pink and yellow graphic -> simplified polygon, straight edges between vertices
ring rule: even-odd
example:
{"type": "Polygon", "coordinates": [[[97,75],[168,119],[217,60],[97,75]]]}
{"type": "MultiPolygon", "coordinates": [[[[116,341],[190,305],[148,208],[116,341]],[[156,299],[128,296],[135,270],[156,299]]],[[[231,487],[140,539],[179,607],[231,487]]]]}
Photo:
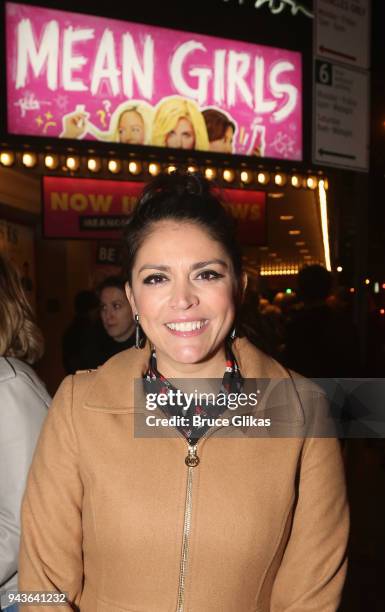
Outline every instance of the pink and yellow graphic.
{"type": "Polygon", "coordinates": [[[7,127],[10,134],[81,139],[210,151],[296,160],[302,160],[302,66],[300,53],[264,46],[138,24],[12,3],[6,3],[7,85],[7,127]]]}

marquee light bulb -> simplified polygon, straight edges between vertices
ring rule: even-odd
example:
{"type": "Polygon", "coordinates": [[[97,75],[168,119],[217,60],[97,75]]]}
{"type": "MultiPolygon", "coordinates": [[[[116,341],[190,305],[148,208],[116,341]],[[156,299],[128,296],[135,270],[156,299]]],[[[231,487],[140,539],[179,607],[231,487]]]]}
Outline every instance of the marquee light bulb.
{"type": "Polygon", "coordinates": [[[308,188],[313,190],[317,188],[317,180],[315,177],[311,176],[307,178],[306,184],[308,188]]]}
{"type": "Polygon", "coordinates": [[[205,175],[206,179],[211,180],[215,179],[216,177],[216,170],[213,168],[209,167],[205,169],[205,175]]]}
{"type": "Polygon", "coordinates": [[[8,167],[12,166],[13,165],[15,160],[15,156],[13,152],[2,152],[0,155],[0,161],[1,165],[8,167]]]}
{"type": "Polygon", "coordinates": [[[284,174],[280,173],[276,173],[274,177],[274,183],[278,186],[284,186],[286,182],[286,178],[284,174]]]}
{"type": "Polygon", "coordinates": [[[293,175],[291,178],[291,185],[296,188],[297,188],[301,187],[301,180],[299,176],[297,175],[293,175]]]}
{"type": "Polygon", "coordinates": [[[115,174],[120,172],[121,168],[121,164],[119,160],[112,159],[108,161],[108,169],[110,172],[115,174]]]}
{"type": "Polygon", "coordinates": [[[141,163],[136,161],[131,161],[128,166],[129,172],[134,175],[139,175],[142,169],[141,163]]]}
{"type": "Polygon", "coordinates": [[[24,166],[30,168],[34,167],[37,163],[37,157],[35,153],[24,153],[22,156],[22,162],[24,166]]]}
{"type": "Polygon", "coordinates": [[[153,176],[157,176],[160,172],[161,169],[159,164],[157,163],[150,163],[148,169],[149,173],[153,176]]]}
{"type": "Polygon", "coordinates": [[[101,167],[101,163],[99,159],[91,158],[89,159],[88,160],[87,165],[88,169],[92,172],[97,172],[99,171],[101,167]]]}
{"type": "Polygon", "coordinates": [[[45,166],[49,169],[53,169],[57,168],[59,161],[57,156],[55,155],[46,155],[44,161],[45,166]]]}
{"type": "Polygon", "coordinates": [[[79,167],[80,161],[79,163],[79,158],[71,156],[66,158],[66,165],[69,170],[76,171],[79,167]]]}
{"type": "Polygon", "coordinates": [[[246,184],[250,183],[252,179],[252,175],[251,172],[244,170],[243,172],[242,170],[240,177],[242,182],[246,184]]]}
{"type": "Polygon", "coordinates": [[[223,179],[227,182],[233,182],[235,177],[235,174],[233,170],[228,168],[223,171],[223,179]]]}
{"type": "Polygon", "coordinates": [[[257,177],[258,183],[263,184],[267,184],[269,180],[269,176],[267,172],[259,172],[257,177]]]}

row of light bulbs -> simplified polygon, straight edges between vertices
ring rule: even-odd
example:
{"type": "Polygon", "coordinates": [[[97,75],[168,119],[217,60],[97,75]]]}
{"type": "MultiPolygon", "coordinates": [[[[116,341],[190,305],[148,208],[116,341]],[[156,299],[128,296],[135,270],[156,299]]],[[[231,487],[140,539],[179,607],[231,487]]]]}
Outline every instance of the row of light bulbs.
{"type": "MultiPolygon", "coordinates": [[[[306,188],[314,190],[318,187],[318,177],[314,175],[302,176],[296,173],[289,176],[285,173],[279,171],[272,173],[263,170],[253,171],[244,169],[240,171],[239,178],[242,183],[247,184],[254,182],[264,186],[272,184],[278,187],[283,187],[289,182],[293,188],[306,188]]],[[[232,168],[221,169],[213,167],[206,167],[203,172],[208,180],[213,180],[217,178],[221,178],[228,183],[234,182],[238,173],[232,168]]],[[[35,168],[38,163],[38,154],[31,152],[21,153],[21,162],[25,168],[35,168]]],[[[79,170],[81,163],[80,156],[70,155],[65,157],[64,167],[74,173],[79,170]]],[[[60,164],[60,157],[55,154],[46,154],[44,158],[44,167],[49,170],[56,170],[60,164]]],[[[17,156],[11,151],[2,151],[0,155],[0,165],[7,167],[14,165],[17,156]]],[[[88,171],[96,174],[102,170],[102,160],[97,157],[89,157],[86,161],[88,171]]],[[[113,174],[119,174],[123,169],[123,162],[118,159],[107,159],[107,170],[113,174]]],[[[145,169],[141,161],[128,161],[128,172],[132,175],[140,175],[145,169]]],[[[162,170],[161,163],[151,162],[146,169],[151,176],[157,176],[162,170]]],[[[177,168],[174,164],[168,164],[165,169],[169,173],[173,173],[177,168]]],[[[192,172],[199,171],[196,166],[188,166],[187,171],[192,172]]],[[[327,190],[327,179],[321,177],[327,190]]]]}

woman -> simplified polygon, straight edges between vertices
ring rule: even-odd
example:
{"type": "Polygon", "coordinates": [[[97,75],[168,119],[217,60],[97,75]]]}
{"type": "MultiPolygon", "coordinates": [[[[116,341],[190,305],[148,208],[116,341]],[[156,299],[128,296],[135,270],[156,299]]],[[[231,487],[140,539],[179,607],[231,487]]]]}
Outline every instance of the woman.
{"type": "Polygon", "coordinates": [[[79,369],[97,368],[114,355],[135,345],[134,321],[132,311],[125,292],[125,281],[119,276],[109,276],[102,281],[96,291],[99,300],[100,318],[88,328],[82,340],[82,345],[78,351],[78,359],[79,369]]]}
{"type": "Polygon", "coordinates": [[[167,147],[190,150],[192,149],[203,150],[209,150],[209,143],[206,126],[202,114],[195,102],[177,96],[173,96],[162,100],[159,104],[156,111],[153,124],[151,144],[156,146],[167,147]]]}
{"type": "MultiPolygon", "coordinates": [[[[343,583],[348,520],[341,458],[337,439],[306,438],[298,434],[304,419],[300,401],[309,393],[307,381],[297,377],[296,382],[279,364],[236,335],[235,317],[245,283],[239,251],[234,240],[234,225],[204,179],[197,176],[160,176],[146,189],[128,223],[125,237],[127,292],[136,320],[136,347],[118,354],[96,371],[66,378],[57,394],[39,442],[24,499],[20,589],[66,591],[68,602],[64,609],[97,612],[220,612],[336,611],[343,583]],[[250,405],[230,406],[230,395],[250,385],[256,393],[266,386],[266,379],[288,382],[289,400],[285,406],[275,394],[273,415],[289,414],[293,437],[273,438],[268,432],[252,435],[252,427],[195,425],[195,417],[249,416],[250,405]],[[205,390],[220,387],[220,392],[202,402],[191,400],[193,387],[205,390]],[[157,431],[153,427],[154,418],[159,418],[157,431]],[[216,400],[225,397],[225,405],[216,400]]],[[[322,409],[322,393],[316,389],[317,409],[322,409]]],[[[261,405],[255,414],[266,414],[261,405]]]]}
{"type": "Polygon", "coordinates": [[[210,150],[214,152],[226,153],[229,154],[233,153],[233,149],[234,137],[236,129],[235,123],[223,112],[215,108],[206,108],[202,113],[205,121],[208,134],[210,150]]]}
{"type": "Polygon", "coordinates": [[[111,117],[109,129],[107,131],[101,130],[89,121],[89,113],[85,111],[84,105],[79,105],[75,111],[68,114],[63,117],[63,129],[60,135],[61,138],[81,139],[88,133],[100,141],[119,142],[124,144],[137,145],[149,144],[151,136],[151,129],[153,117],[153,107],[145,101],[125,101],[116,108],[111,117]]]}
{"type": "Polygon", "coordinates": [[[43,385],[30,366],[41,357],[43,350],[42,337],[34,322],[31,310],[23,290],[21,279],[12,265],[4,256],[0,254],[0,579],[1,609],[13,612],[17,609],[5,595],[6,591],[17,590],[17,575],[20,523],[19,519],[21,500],[34,449],[42,423],[45,418],[50,399],[43,385]]]}

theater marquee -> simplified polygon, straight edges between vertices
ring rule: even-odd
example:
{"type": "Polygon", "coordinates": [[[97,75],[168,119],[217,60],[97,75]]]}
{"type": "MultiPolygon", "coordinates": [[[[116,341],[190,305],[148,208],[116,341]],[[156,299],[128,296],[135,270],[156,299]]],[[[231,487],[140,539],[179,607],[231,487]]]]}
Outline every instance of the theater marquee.
{"type": "MultiPolygon", "coordinates": [[[[54,238],[117,239],[121,238],[128,214],[132,211],[144,186],[143,182],[43,176],[43,195],[44,237],[54,238]]],[[[264,244],[266,240],[265,215],[265,192],[251,190],[225,189],[220,191],[223,204],[236,221],[240,240],[245,245],[253,245],[264,244]]]]}
{"type": "Polygon", "coordinates": [[[6,3],[7,94],[7,129],[10,134],[56,138],[79,139],[201,150],[295,160],[302,160],[302,66],[300,53],[292,51],[138,24],[12,3],[6,3]]]}

